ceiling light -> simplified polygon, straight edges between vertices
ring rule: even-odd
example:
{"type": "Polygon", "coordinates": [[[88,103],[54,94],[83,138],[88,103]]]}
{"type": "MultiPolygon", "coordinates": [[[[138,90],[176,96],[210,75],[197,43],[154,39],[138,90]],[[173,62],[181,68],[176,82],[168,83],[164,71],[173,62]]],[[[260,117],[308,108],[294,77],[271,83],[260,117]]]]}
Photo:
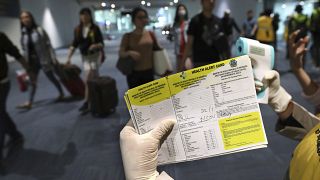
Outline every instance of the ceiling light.
{"type": "Polygon", "coordinates": [[[174,0],[174,3],[178,3],[178,0],[174,0]]]}
{"type": "Polygon", "coordinates": [[[150,1],[149,3],[148,1],[147,6],[149,6],[150,8],[151,4],[150,1]]]}
{"type": "Polygon", "coordinates": [[[166,10],[170,9],[166,6],[166,7],[163,8],[166,10]]]}
{"type": "Polygon", "coordinates": [[[115,4],[111,4],[111,8],[115,8],[116,7],[115,4]]]}
{"type": "Polygon", "coordinates": [[[101,5],[102,7],[106,7],[106,3],[104,2],[102,2],[101,5]]]}
{"type": "Polygon", "coordinates": [[[147,3],[144,1],[145,0],[141,1],[141,5],[145,5],[147,3]]]}
{"type": "Polygon", "coordinates": [[[172,6],[175,4],[172,2],[169,3],[171,7],[172,6]]]}

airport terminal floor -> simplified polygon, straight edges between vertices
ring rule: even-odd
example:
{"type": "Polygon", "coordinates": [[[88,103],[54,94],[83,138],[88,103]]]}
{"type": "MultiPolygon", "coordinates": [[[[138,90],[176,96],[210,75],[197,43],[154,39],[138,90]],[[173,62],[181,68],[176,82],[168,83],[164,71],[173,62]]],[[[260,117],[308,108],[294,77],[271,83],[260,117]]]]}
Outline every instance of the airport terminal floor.
{"type": "MultiPolygon", "coordinates": [[[[11,156],[6,159],[8,174],[0,178],[2,180],[125,180],[122,164],[119,142],[119,133],[130,117],[124,102],[123,95],[127,88],[126,78],[114,67],[118,57],[119,39],[105,42],[105,49],[107,58],[100,70],[100,75],[107,75],[116,79],[120,102],[115,112],[105,118],[95,118],[90,115],[80,116],[78,109],[83,102],[72,100],[55,104],[54,100],[58,95],[55,88],[47,79],[43,73],[40,74],[38,89],[35,99],[35,106],[29,111],[23,111],[16,109],[16,105],[24,102],[29,94],[20,92],[14,71],[21,67],[14,61],[10,68],[11,90],[8,101],[8,111],[25,137],[25,142],[23,148],[16,150],[11,156]]],[[[283,178],[286,172],[294,149],[298,142],[286,138],[276,133],[274,127],[278,116],[266,105],[260,105],[269,146],[266,148],[194,161],[162,166],[158,167],[160,172],[164,170],[174,179],[183,180],[192,180],[196,179],[207,180],[231,180],[238,179],[271,180],[278,180],[283,178]]],[[[301,89],[294,75],[288,72],[289,63],[285,58],[285,46],[281,44],[276,56],[276,64],[281,76],[281,83],[293,97],[293,99],[311,111],[313,111],[312,106],[301,97],[301,89]]],[[[161,44],[166,48],[173,60],[173,45],[162,38],[161,44]]],[[[311,68],[312,64],[309,58],[306,65],[308,72],[316,79],[320,73],[311,68]]],[[[63,63],[67,58],[67,49],[61,49],[57,51],[59,61],[63,63]]],[[[82,67],[80,55],[78,51],[72,61],[82,67]]]]}

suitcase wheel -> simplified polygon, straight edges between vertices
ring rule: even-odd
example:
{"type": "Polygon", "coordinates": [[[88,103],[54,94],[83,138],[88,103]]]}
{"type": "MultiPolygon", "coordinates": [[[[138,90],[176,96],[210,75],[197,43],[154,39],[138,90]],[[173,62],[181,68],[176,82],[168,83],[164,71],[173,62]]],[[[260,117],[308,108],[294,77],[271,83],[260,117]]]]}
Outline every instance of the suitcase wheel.
{"type": "Polygon", "coordinates": [[[113,108],[109,109],[110,110],[106,113],[100,113],[92,112],[92,116],[95,117],[99,118],[103,118],[107,117],[107,116],[112,114],[116,112],[116,108],[113,108]]]}

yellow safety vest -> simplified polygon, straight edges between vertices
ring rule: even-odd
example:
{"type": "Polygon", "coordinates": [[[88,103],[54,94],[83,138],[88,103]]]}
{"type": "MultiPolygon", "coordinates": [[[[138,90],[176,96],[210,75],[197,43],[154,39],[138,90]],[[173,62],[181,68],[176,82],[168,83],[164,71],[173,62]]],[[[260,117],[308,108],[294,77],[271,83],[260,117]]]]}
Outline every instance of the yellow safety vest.
{"type": "Polygon", "coordinates": [[[307,16],[303,14],[301,14],[295,13],[292,18],[292,29],[293,27],[292,32],[293,32],[299,29],[300,28],[306,28],[308,23],[308,16],[307,16]]]}
{"type": "Polygon", "coordinates": [[[267,16],[263,16],[257,19],[259,20],[257,22],[258,28],[256,36],[256,39],[260,41],[269,42],[274,42],[275,37],[274,36],[274,32],[272,22],[272,18],[267,16]]]}
{"type": "Polygon", "coordinates": [[[290,164],[290,168],[289,172],[290,180],[320,180],[320,124],[319,124],[311,130],[304,138],[296,148],[294,152],[293,157],[290,164]]]}

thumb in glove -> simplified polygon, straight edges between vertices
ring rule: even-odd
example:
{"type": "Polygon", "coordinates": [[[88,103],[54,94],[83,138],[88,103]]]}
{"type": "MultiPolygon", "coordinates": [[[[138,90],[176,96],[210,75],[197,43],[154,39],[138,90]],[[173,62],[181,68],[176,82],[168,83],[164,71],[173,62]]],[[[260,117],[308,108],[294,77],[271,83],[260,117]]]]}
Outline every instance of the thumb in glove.
{"type": "Polygon", "coordinates": [[[280,76],[278,72],[273,70],[267,72],[266,73],[262,81],[264,83],[263,84],[267,85],[267,86],[269,90],[269,94],[268,103],[272,108],[275,112],[279,113],[283,112],[287,109],[288,105],[292,98],[290,94],[288,94],[284,88],[280,86],[280,76]]]}
{"type": "Polygon", "coordinates": [[[174,120],[166,120],[162,121],[159,125],[152,130],[145,134],[139,135],[134,128],[131,119],[128,124],[124,127],[120,134],[120,145],[125,173],[127,179],[130,180],[156,179],[159,174],[156,169],[158,161],[158,151],[161,145],[171,132],[174,126],[175,122],[174,120]]]}

